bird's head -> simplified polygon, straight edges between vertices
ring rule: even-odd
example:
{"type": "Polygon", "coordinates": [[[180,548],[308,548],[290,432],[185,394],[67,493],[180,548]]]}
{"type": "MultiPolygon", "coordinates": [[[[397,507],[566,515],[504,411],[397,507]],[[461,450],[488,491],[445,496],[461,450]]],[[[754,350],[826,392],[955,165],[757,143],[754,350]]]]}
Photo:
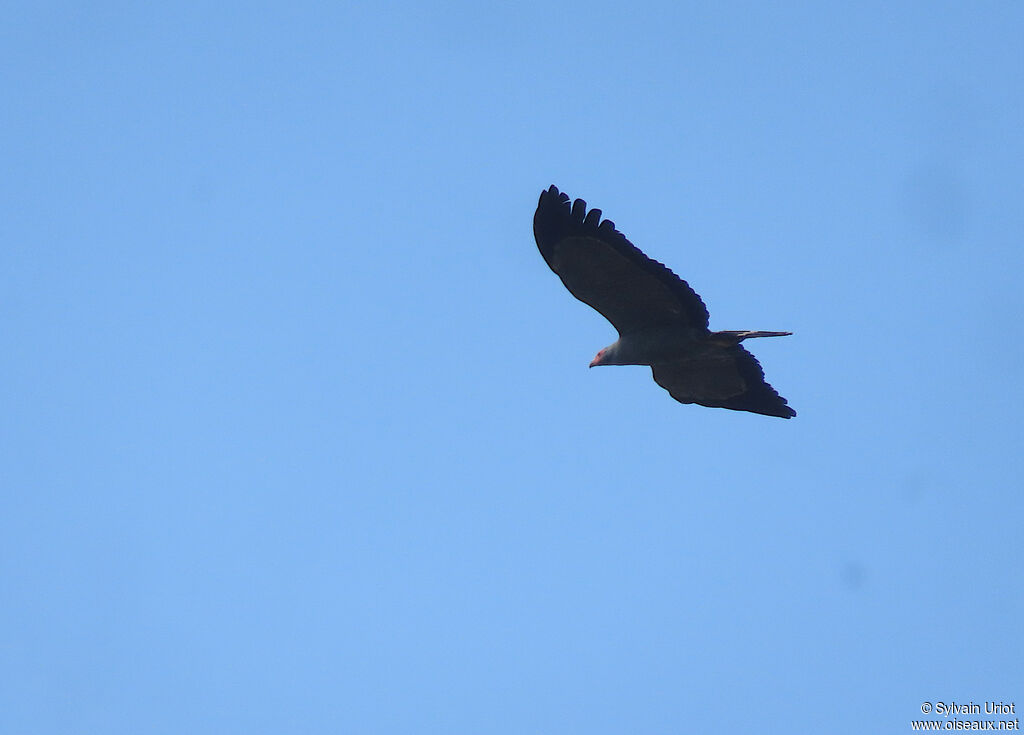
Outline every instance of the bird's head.
{"type": "Polygon", "coordinates": [[[608,365],[616,365],[629,364],[621,359],[621,341],[618,341],[600,350],[591,362],[589,367],[608,365]]]}

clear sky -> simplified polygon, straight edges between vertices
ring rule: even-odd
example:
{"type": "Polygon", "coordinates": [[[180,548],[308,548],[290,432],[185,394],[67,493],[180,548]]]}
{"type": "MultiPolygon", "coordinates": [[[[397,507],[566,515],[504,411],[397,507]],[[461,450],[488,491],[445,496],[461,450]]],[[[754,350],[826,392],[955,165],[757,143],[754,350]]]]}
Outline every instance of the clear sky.
{"type": "Polygon", "coordinates": [[[907,733],[923,702],[1015,701],[1023,709],[1024,327],[1024,4],[1019,2],[293,3],[8,3],[0,33],[0,731],[7,733],[838,733],[907,733]],[[615,333],[600,315],[572,298],[538,255],[530,227],[538,193],[552,183],[600,208],[640,247],[687,279],[709,305],[713,329],[793,330],[795,336],[752,344],[770,380],[800,414],[792,421],[677,404],[639,367],[586,369],[615,333]]]}

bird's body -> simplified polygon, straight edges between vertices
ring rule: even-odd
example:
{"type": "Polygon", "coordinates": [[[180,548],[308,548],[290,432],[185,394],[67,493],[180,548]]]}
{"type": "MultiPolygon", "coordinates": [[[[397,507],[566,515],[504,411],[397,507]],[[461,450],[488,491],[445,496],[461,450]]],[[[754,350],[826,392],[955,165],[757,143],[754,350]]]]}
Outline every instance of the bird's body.
{"type": "Polygon", "coordinates": [[[719,332],[701,331],[690,328],[657,326],[624,334],[617,341],[600,351],[601,359],[592,365],[641,365],[652,366],[663,363],[712,357],[725,349],[738,345],[742,340],[753,337],[788,336],[790,332],[741,332],[731,331],[719,332]]]}
{"type": "Polygon", "coordinates": [[[601,210],[587,210],[585,201],[578,199],[570,205],[569,197],[553,186],[542,193],[534,219],[535,237],[542,256],[574,296],[602,313],[618,330],[620,339],[599,352],[590,365],[651,365],[655,381],[679,401],[790,418],[796,413],[765,381],[759,363],[740,344],[744,339],[786,335],[790,332],[740,331],[710,332],[708,312],[700,297],[684,282],[663,265],[647,257],[618,232],[610,220],[601,221],[601,210]]]}
{"type": "Polygon", "coordinates": [[[653,326],[623,334],[617,341],[600,352],[600,359],[595,358],[594,365],[648,365],[688,358],[700,354],[704,347],[698,331],[688,327],[672,326],[653,326]]]}

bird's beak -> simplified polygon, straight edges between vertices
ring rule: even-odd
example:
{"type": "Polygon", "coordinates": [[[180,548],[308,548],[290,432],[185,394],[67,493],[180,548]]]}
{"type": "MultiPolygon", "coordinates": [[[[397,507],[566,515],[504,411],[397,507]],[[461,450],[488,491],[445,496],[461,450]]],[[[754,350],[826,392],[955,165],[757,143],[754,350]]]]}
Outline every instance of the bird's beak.
{"type": "Polygon", "coordinates": [[[598,364],[598,358],[596,357],[589,363],[588,367],[591,368],[598,364]]]}

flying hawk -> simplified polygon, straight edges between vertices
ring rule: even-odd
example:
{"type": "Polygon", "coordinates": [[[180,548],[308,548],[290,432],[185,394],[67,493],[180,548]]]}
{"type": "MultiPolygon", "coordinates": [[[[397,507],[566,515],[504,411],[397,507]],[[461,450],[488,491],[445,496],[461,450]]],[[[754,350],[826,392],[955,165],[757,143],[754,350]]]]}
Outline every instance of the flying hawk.
{"type": "Polygon", "coordinates": [[[542,192],[534,218],[534,234],[541,254],[572,295],[604,315],[619,332],[619,340],[598,352],[589,367],[608,365],[651,365],[654,380],[679,402],[751,412],[789,419],[797,414],[766,381],[759,362],[739,344],[748,338],[786,336],[791,332],[755,331],[709,331],[709,315],[705,304],[687,283],[662,264],[647,257],[615,229],[613,221],[602,220],[600,209],[588,209],[585,200],[577,199],[570,204],[570,198],[553,186],[542,192]]]}

